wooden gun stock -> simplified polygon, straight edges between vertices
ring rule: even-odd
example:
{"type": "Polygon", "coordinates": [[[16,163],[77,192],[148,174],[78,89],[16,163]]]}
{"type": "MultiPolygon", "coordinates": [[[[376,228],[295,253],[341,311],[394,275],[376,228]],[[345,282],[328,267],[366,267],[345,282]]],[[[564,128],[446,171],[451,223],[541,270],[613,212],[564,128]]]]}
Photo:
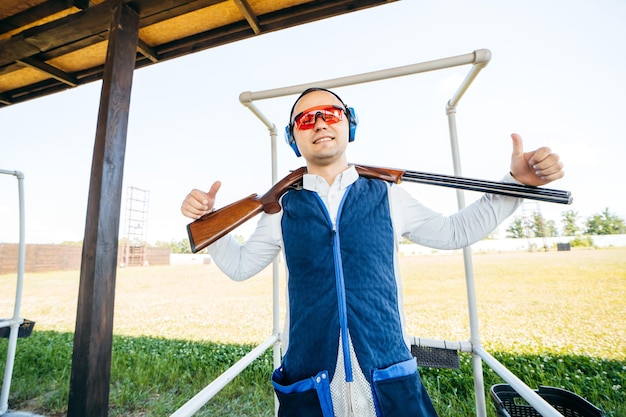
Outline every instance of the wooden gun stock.
{"type": "Polygon", "coordinates": [[[302,167],[289,174],[277,183],[261,197],[254,194],[207,214],[187,225],[187,230],[192,252],[197,253],[250,219],[263,211],[270,214],[279,212],[281,208],[278,200],[289,188],[301,181],[302,177],[306,171],[306,167],[302,167]]]}
{"type": "MultiPolygon", "coordinates": [[[[222,237],[262,211],[272,214],[280,211],[279,198],[295,184],[299,183],[306,171],[306,167],[302,167],[294,171],[278,182],[263,196],[259,197],[255,194],[212,212],[198,219],[187,226],[192,253],[196,253],[222,237]]],[[[520,198],[527,198],[542,201],[565,204],[571,204],[572,198],[569,192],[565,191],[516,184],[512,184],[430,173],[389,168],[354,165],[360,176],[373,179],[379,179],[394,183],[399,183],[403,181],[442,186],[465,190],[504,195],[520,198]]]]}

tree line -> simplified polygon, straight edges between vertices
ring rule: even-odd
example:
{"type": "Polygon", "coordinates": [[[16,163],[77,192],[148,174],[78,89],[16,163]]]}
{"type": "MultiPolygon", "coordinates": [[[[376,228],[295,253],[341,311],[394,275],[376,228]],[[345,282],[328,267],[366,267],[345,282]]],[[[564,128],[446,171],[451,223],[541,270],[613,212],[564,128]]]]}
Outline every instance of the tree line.
{"type": "Polygon", "coordinates": [[[603,210],[590,216],[581,223],[581,218],[576,210],[568,210],[561,213],[561,229],[559,230],[554,220],[547,220],[538,212],[533,212],[531,216],[527,217],[519,216],[515,217],[512,222],[506,230],[507,238],[520,238],[568,236],[578,237],[585,236],[599,235],[622,234],[626,234],[626,225],[625,220],[610,212],[608,207],[603,210]]]}

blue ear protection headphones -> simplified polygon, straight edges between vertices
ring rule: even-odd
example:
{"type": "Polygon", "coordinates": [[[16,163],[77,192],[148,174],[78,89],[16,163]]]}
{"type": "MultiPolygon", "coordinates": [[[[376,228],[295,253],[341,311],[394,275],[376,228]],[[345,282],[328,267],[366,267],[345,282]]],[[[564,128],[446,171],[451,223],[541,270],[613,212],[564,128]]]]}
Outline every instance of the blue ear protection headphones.
{"type": "MultiPolygon", "coordinates": [[[[353,108],[346,106],[342,99],[338,95],[331,91],[323,88],[314,87],[306,90],[299,96],[292,107],[290,114],[290,119],[292,115],[296,105],[303,96],[313,91],[324,91],[334,95],[342,104],[345,109],[345,113],[349,123],[349,142],[354,141],[356,129],[358,122],[358,118],[353,108]]],[[[295,153],[297,157],[302,156],[297,146],[293,133],[293,124],[290,120],[289,124],[285,128],[285,139],[295,153]]]]}

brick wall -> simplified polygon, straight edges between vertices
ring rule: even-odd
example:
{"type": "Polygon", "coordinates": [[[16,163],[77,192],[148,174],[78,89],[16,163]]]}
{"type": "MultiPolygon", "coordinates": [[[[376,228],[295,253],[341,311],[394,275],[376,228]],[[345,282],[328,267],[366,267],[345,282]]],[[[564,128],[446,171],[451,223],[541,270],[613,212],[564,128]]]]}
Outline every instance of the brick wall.
{"type": "MultiPolygon", "coordinates": [[[[25,272],[40,272],[60,270],[80,270],[82,247],[75,245],[33,244],[27,244],[26,249],[25,272]]],[[[18,261],[18,244],[0,244],[0,274],[16,273],[18,261]]],[[[147,248],[147,258],[149,265],[169,265],[170,261],[169,257],[171,252],[169,248],[147,248]]],[[[119,255],[117,259],[122,259],[119,255]]]]}

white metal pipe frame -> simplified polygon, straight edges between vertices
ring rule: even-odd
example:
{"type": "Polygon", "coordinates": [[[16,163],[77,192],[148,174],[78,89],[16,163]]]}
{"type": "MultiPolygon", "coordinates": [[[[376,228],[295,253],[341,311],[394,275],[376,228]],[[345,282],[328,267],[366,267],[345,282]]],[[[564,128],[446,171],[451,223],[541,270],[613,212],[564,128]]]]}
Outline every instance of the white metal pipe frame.
{"type": "MultiPolygon", "coordinates": [[[[456,106],[480,71],[488,64],[491,58],[491,52],[486,49],[479,49],[467,54],[361,74],[254,92],[247,91],[240,94],[239,99],[269,130],[271,138],[272,182],[277,183],[276,127],[252,101],[256,101],[299,94],[306,89],[312,87],[334,88],[382,80],[466,65],[472,65],[470,71],[447,104],[446,112],[448,117],[452,155],[455,175],[460,176],[461,170],[456,123],[456,106]]],[[[478,325],[477,302],[475,294],[471,249],[467,246],[463,251],[466,276],[470,329],[470,340],[457,342],[440,341],[428,339],[413,338],[423,346],[442,347],[472,353],[472,359],[477,417],[486,417],[486,405],[482,367],[483,361],[489,366],[523,398],[544,417],[564,417],[559,412],[482,348],[478,325]]],[[[274,348],[274,367],[280,366],[280,350],[279,307],[278,264],[274,263],[273,303],[273,333],[269,338],[234,365],[172,415],[172,417],[185,417],[193,415],[201,406],[205,404],[250,363],[271,346],[274,348]]],[[[457,190],[457,198],[459,210],[465,206],[463,190],[457,190]]],[[[277,414],[277,403],[274,412],[277,414]]]]}
{"type": "Polygon", "coordinates": [[[24,182],[24,174],[18,171],[12,171],[0,169],[0,174],[12,175],[16,177],[18,182],[19,216],[19,235],[18,258],[18,267],[15,302],[12,319],[0,319],[0,328],[6,327],[10,327],[9,337],[7,351],[7,357],[1,393],[0,394],[0,415],[4,414],[8,408],[8,400],[14,365],[19,328],[24,320],[20,316],[23,284],[23,280],[25,265],[25,249],[24,182]]]}

